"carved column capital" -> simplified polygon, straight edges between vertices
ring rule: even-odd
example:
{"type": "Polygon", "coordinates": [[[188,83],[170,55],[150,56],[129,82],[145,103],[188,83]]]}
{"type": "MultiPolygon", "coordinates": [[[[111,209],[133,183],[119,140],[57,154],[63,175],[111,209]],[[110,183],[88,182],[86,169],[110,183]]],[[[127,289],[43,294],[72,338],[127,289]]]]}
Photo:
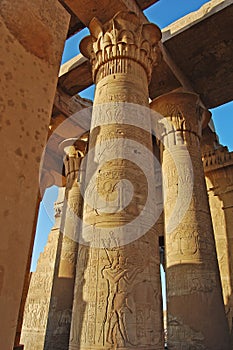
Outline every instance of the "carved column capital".
{"type": "Polygon", "coordinates": [[[181,349],[187,347],[187,349],[195,348],[212,349],[229,349],[229,338],[222,296],[213,230],[206,187],[199,143],[203,126],[206,122],[206,118],[209,113],[200,106],[198,94],[183,92],[174,92],[159,97],[152,102],[151,107],[161,115],[162,137],[165,145],[162,155],[162,163],[163,185],[165,195],[164,206],[166,255],[167,299],[168,321],[168,348],[181,349]],[[211,325],[209,329],[205,326],[211,313],[211,325]],[[190,313],[189,306],[198,311],[194,314],[190,313]],[[204,298],[206,301],[204,309],[203,306],[204,298]]]}
{"type": "Polygon", "coordinates": [[[161,38],[161,30],[153,23],[143,24],[135,13],[126,11],[118,12],[108,23],[102,24],[96,17],[91,21],[89,27],[91,34],[83,39],[80,44],[80,49],[83,55],[89,58],[92,65],[93,75],[93,79],[95,83],[106,76],[118,73],[134,73],[135,68],[132,61],[137,63],[143,67],[147,75],[148,81],[150,81],[152,68],[153,64],[158,64],[161,54],[158,44],[161,38]]]}
{"type": "Polygon", "coordinates": [[[82,160],[86,152],[87,144],[88,143],[82,140],[78,140],[71,138],[70,138],[61,142],[59,146],[60,150],[65,153],[64,158],[64,162],[66,181],[66,188],[70,188],[75,180],[78,180],[78,175],[81,163],[82,160]]]}
{"type": "Polygon", "coordinates": [[[197,94],[189,92],[172,92],[160,96],[151,102],[150,106],[151,108],[166,118],[168,122],[162,123],[164,128],[162,134],[163,138],[172,134],[175,134],[174,141],[175,144],[182,143],[187,144],[187,137],[189,138],[189,142],[194,143],[200,140],[202,133],[202,129],[208,122],[211,116],[210,112],[202,107],[199,97],[197,94]]]}

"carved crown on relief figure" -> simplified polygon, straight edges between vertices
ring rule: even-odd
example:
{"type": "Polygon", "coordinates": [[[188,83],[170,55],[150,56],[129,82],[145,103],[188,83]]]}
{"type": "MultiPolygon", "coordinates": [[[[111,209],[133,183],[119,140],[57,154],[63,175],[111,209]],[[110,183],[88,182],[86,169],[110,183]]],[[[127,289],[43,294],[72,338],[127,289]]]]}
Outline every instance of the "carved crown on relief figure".
{"type": "Polygon", "coordinates": [[[151,23],[143,24],[134,12],[122,11],[116,14],[109,22],[102,24],[97,18],[93,18],[89,26],[91,35],[88,36],[83,39],[80,44],[80,50],[82,54],[90,59],[93,70],[93,77],[95,82],[96,75],[100,67],[106,63],[115,59],[130,59],[140,64],[146,71],[149,81],[151,75],[152,65],[155,65],[159,63],[161,59],[161,53],[157,43],[161,40],[161,31],[155,24],[151,23]]]}

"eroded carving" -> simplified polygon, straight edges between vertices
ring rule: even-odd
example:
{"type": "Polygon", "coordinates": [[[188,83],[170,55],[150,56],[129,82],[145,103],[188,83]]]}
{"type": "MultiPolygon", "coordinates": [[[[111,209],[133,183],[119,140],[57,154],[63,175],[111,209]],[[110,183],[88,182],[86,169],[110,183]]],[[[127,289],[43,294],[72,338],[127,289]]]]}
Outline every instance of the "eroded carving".
{"type": "Polygon", "coordinates": [[[169,329],[168,334],[168,345],[169,349],[183,350],[187,350],[191,349],[196,350],[205,350],[209,349],[204,345],[204,339],[205,341],[204,335],[200,332],[194,330],[190,327],[189,326],[184,324],[178,317],[175,317],[170,314],[168,314],[168,325],[169,329]]]}

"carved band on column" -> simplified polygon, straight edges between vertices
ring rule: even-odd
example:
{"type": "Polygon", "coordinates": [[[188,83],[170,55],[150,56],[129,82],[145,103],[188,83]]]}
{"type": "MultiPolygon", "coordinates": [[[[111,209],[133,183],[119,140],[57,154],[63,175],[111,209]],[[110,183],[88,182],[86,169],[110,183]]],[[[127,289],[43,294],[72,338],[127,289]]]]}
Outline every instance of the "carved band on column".
{"type": "Polygon", "coordinates": [[[166,198],[164,206],[165,220],[166,265],[167,279],[168,337],[168,348],[182,349],[184,347],[188,349],[229,349],[229,340],[221,290],[214,238],[201,156],[200,141],[202,126],[209,114],[199,106],[199,98],[195,93],[175,92],[158,97],[151,104],[151,108],[163,116],[162,123],[164,127],[161,138],[164,145],[162,165],[166,198]],[[188,195],[188,188],[191,192],[190,201],[183,216],[179,218],[179,209],[176,222],[171,231],[168,230],[168,222],[174,210],[179,193],[181,190],[180,211],[185,203],[185,199],[188,195]]]}
{"type": "Polygon", "coordinates": [[[115,233],[118,228],[124,233],[123,238],[134,237],[135,233],[147,227],[146,221],[128,232],[125,224],[132,223],[144,206],[148,192],[148,184],[142,170],[132,161],[125,156],[130,153],[142,158],[153,179],[154,166],[150,156],[137,153],[138,149],[132,146],[137,142],[137,147],[142,146],[152,154],[152,143],[150,115],[141,114],[140,105],[148,106],[148,84],[153,64],[156,64],[159,55],[157,45],[161,37],[159,28],[152,24],[141,24],[137,16],[130,12],[121,12],[103,26],[96,18],[90,24],[91,35],[83,40],[80,45],[82,53],[91,59],[94,80],[97,84],[95,95],[90,136],[90,152],[87,163],[87,174],[96,174],[96,180],[90,180],[85,194],[83,220],[84,224],[83,235],[88,231],[90,239],[89,247],[80,246],[77,263],[79,267],[76,281],[70,344],[70,350],[98,349],[159,349],[163,349],[162,330],[162,317],[158,238],[152,228],[142,237],[124,245],[119,243],[115,233]],[[125,205],[128,191],[126,180],[131,183],[134,192],[130,202],[125,205]],[[134,106],[134,113],[125,106],[133,102],[137,102],[139,110],[134,106]],[[103,229],[108,233],[108,239],[103,238],[103,229]],[[94,194],[92,205],[88,205],[88,200],[94,194]],[[102,245],[95,246],[94,238],[102,245]],[[133,124],[137,117],[138,125],[133,124]]]}

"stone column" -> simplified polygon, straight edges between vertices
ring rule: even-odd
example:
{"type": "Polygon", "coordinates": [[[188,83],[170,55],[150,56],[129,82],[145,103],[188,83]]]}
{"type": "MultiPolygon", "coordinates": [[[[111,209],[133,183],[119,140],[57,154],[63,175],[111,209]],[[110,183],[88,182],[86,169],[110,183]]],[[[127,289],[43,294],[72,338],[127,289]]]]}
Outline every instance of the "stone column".
{"type": "Polygon", "coordinates": [[[82,216],[83,200],[81,192],[81,186],[83,171],[81,165],[87,146],[87,142],[80,140],[68,139],[63,141],[60,147],[65,152],[64,160],[66,183],[65,195],[62,213],[61,225],[60,229],[61,233],[59,241],[54,274],[53,286],[51,296],[50,309],[49,311],[44,350],[64,350],[68,349],[73,299],[74,286],[78,244],[78,237],[80,230],[80,219],[82,216]]]}
{"type": "MultiPolygon", "coordinates": [[[[220,272],[226,313],[228,319],[231,336],[232,345],[233,343],[233,272],[233,152],[229,152],[227,148],[217,144],[217,147],[212,144],[212,147],[208,149],[203,149],[203,160],[207,187],[209,196],[209,200],[214,230],[217,254],[220,272]]],[[[211,138],[217,138],[214,133],[211,138]]]]}
{"type": "Polygon", "coordinates": [[[40,160],[46,142],[53,103],[62,53],[69,25],[70,16],[57,0],[44,1],[40,0],[23,0],[16,3],[9,1],[0,1],[1,48],[0,53],[1,76],[0,86],[1,90],[0,105],[0,136],[2,144],[1,157],[1,167],[3,168],[0,185],[1,200],[0,207],[0,223],[5,233],[1,236],[0,252],[0,330],[1,348],[4,350],[13,349],[14,341],[27,264],[33,232],[33,222],[36,209],[39,185],[38,180],[40,160]]]}
{"type": "Polygon", "coordinates": [[[158,237],[149,222],[156,210],[154,200],[153,190],[150,182],[154,183],[154,166],[153,162],[150,112],[148,108],[148,87],[152,66],[158,59],[157,44],[161,37],[159,28],[152,24],[141,24],[136,15],[130,12],[121,12],[104,25],[95,18],[90,24],[91,35],[81,41],[81,50],[84,55],[90,58],[96,87],[88,153],[86,187],[84,199],[84,223],[77,264],[77,271],[70,346],[69,350],[110,349],[163,349],[161,297],[158,237]]]}
{"type": "Polygon", "coordinates": [[[23,316],[23,322],[20,343],[24,345],[24,350],[44,350],[44,346],[48,316],[50,307],[50,303],[54,278],[54,274],[57,254],[61,232],[60,234],[61,216],[64,198],[64,188],[59,188],[57,201],[54,204],[54,212],[55,223],[49,234],[47,242],[42,253],[41,253],[37,263],[36,271],[31,273],[30,278],[28,291],[23,316]]]}
{"type": "Polygon", "coordinates": [[[220,281],[213,232],[199,142],[200,141],[202,125],[205,121],[205,113],[199,106],[198,96],[192,93],[174,92],[159,97],[151,103],[151,108],[165,117],[161,122],[164,128],[161,136],[164,146],[162,164],[165,192],[165,201],[164,210],[165,214],[167,293],[168,323],[168,349],[209,349],[214,350],[229,349],[229,339],[226,319],[224,311],[220,281]]]}
{"type": "Polygon", "coordinates": [[[33,249],[34,245],[34,242],[36,231],[37,222],[41,199],[40,195],[38,195],[38,198],[36,210],[33,225],[33,230],[32,234],[30,247],[29,254],[27,262],[27,266],[24,278],[24,284],[23,289],[20,306],[19,310],[18,319],[15,338],[14,345],[14,349],[12,350],[19,350],[21,346],[22,350],[23,349],[23,345],[20,345],[20,338],[21,336],[23,322],[23,318],[26,301],[30,283],[31,275],[30,270],[31,266],[33,249]]]}

